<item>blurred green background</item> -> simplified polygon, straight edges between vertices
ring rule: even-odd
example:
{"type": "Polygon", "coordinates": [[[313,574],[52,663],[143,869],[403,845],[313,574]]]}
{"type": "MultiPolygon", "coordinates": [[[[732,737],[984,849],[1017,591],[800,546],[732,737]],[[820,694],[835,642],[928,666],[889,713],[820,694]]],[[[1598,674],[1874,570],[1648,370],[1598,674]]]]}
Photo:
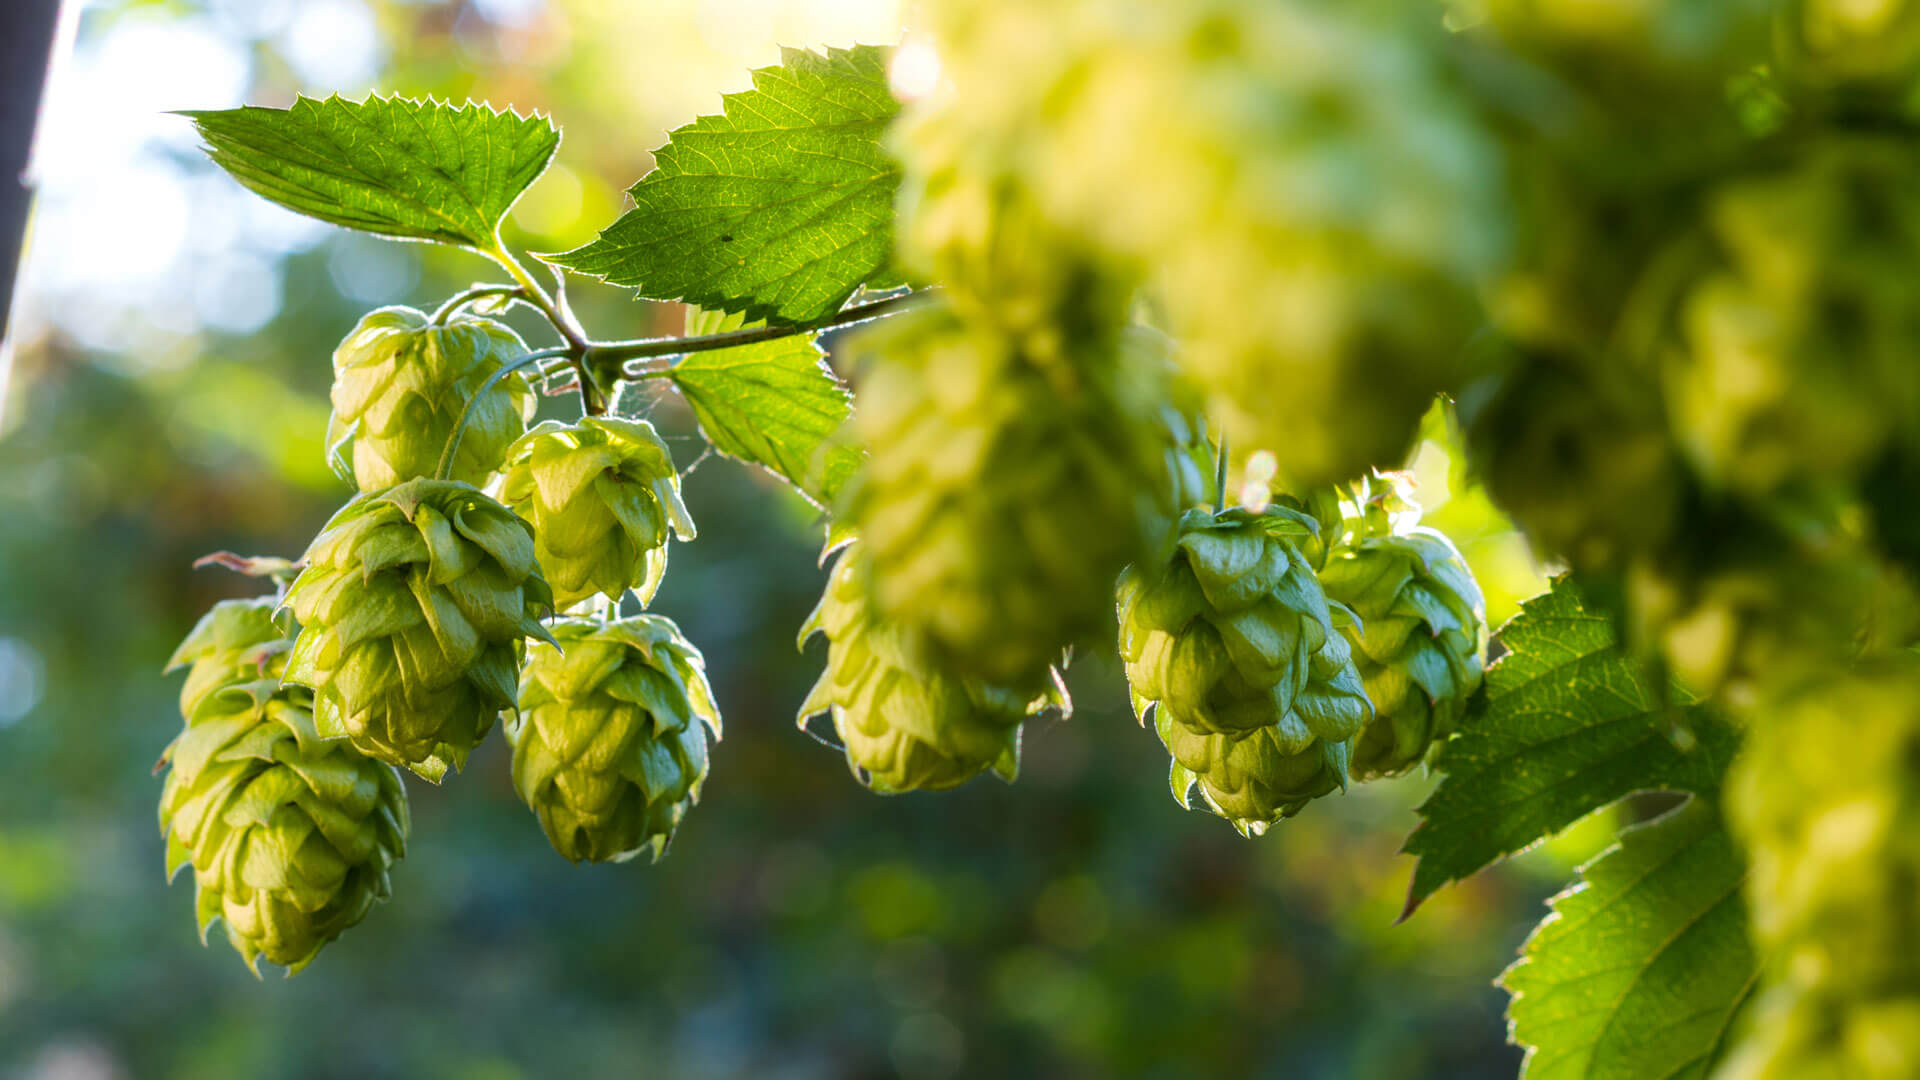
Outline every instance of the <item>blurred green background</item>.
{"type": "MultiPolygon", "coordinates": [[[[1052,1076],[1506,1077],[1518,1067],[1491,983],[1570,869],[1606,831],[1599,822],[1440,896],[1396,928],[1411,861],[1395,853],[1431,780],[1420,776],[1322,801],[1257,842],[1168,800],[1163,749],[1132,721],[1113,662],[1086,656],[1074,669],[1078,714],[1030,729],[1019,784],[981,780],[954,794],[885,799],[868,794],[790,720],[820,661],[795,651],[792,635],[819,592],[817,521],[795,498],[732,462],[704,461],[685,488],[702,538],[677,547],[656,609],[674,617],[706,654],[728,725],[704,799],[661,864],[575,869],[556,856],[512,793],[498,736],[444,790],[411,784],[416,832],[393,898],[295,980],[255,982],[223,942],[196,943],[189,882],[163,883],[152,764],[180,724],[163,660],[205,607],[254,583],[188,563],[214,549],[294,556],[347,493],[321,462],[330,348],[370,305],[429,306],[487,271],[460,254],[350,235],[293,217],[246,193],[202,160],[186,122],[162,110],[288,103],[294,93],[400,91],[550,110],[566,130],[558,162],[517,212],[515,241],[538,252],[574,246],[611,219],[667,129],[709,110],[785,45],[897,40],[904,16],[889,0],[825,3],[772,0],[173,0],[87,4],[51,90],[34,167],[41,192],[10,356],[0,365],[0,1075],[49,1080],[131,1077],[855,1077],[1052,1076]]],[[[1482,574],[1496,621],[1541,582],[1524,546],[1462,474],[1438,412],[1414,464],[1425,500],[1482,574]]],[[[608,338],[670,331],[678,312],[582,283],[575,299],[588,326],[608,338]]],[[[652,411],[686,467],[700,455],[685,414],[666,401],[652,411]]]]}

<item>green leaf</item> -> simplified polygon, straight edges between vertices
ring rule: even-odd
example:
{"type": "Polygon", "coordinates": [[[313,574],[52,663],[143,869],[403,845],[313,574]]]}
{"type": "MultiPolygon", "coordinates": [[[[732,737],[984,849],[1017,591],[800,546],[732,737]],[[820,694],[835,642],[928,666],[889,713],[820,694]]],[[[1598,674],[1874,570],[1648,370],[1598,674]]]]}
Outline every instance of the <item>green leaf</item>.
{"type": "Polygon", "coordinates": [[[545,170],[561,138],[549,119],[534,114],[527,117],[470,103],[457,107],[440,102],[371,96],[359,104],[336,96],[321,100],[301,97],[287,110],[255,107],[187,113],[207,143],[210,157],[246,187],[284,207],[334,224],[391,237],[439,241],[486,250],[495,246],[498,224],[525,189],[545,170]]]}
{"type": "Polygon", "coordinates": [[[592,242],[547,260],[637,290],[645,299],[676,300],[774,322],[809,324],[835,312],[860,285],[886,275],[892,244],[893,203],[900,172],[881,147],[881,137],[899,108],[886,83],[887,49],[864,46],[825,54],[785,49],[781,65],[753,71],[754,90],[723,96],[724,115],[703,117],[670,133],[670,143],[655,152],[656,168],[628,191],[636,205],[592,242]]]}
{"type": "Polygon", "coordinates": [[[1501,977],[1501,985],[1513,995],[1509,1008],[1511,1038],[1529,1049],[1521,1074],[1525,1080],[1692,1080],[1705,1077],[1721,1054],[1732,1020],[1756,988],[1757,962],[1748,938],[1742,888],[1746,870],[1742,857],[1707,798],[1695,797],[1669,815],[1623,833],[1620,842],[1581,869],[1582,881],[1552,901],[1553,912],[1531,935],[1518,962],[1501,977]]]}
{"type": "Polygon", "coordinates": [[[1488,669],[1485,686],[1436,764],[1446,777],[1420,809],[1422,819],[1402,850],[1418,857],[1403,919],[1438,888],[1554,834],[1589,813],[1637,791],[1659,789],[1696,792],[1715,790],[1738,745],[1738,730],[1677,684],[1661,695],[1640,664],[1619,647],[1610,615],[1588,606],[1575,582],[1562,576],[1547,593],[1530,600],[1496,635],[1509,653],[1488,669]]]}
{"type": "MultiPolygon", "coordinates": [[[[826,364],[825,356],[811,335],[798,335],[757,344],[688,354],[670,370],[673,380],[689,403],[709,442],[722,454],[763,466],[790,482],[817,505],[828,507],[839,489],[860,464],[861,451],[839,439],[841,428],[851,411],[849,392],[826,364]]],[[[689,308],[686,331],[690,337],[741,328],[746,324],[742,316],[689,308]]]]}

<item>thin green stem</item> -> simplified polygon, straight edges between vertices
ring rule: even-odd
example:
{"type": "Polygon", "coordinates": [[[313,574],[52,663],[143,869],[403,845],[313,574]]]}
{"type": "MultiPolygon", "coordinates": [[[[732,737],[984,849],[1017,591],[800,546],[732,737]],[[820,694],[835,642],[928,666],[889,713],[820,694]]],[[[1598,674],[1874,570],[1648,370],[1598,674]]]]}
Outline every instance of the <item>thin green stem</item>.
{"type": "Polygon", "coordinates": [[[1215,479],[1217,499],[1216,511],[1226,510],[1226,490],[1228,467],[1228,454],[1229,448],[1226,427],[1222,424],[1217,446],[1216,475],[1215,479]]]}
{"type": "Polygon", "coordinates": [[[517,299],[525,299],[524,289],[519,285],[492,284],[474,286],[454,295],[434,312],[432,319],[433,325],[442,326],[461,308],[474,302],[492,297],[505,297],[517,299]]]}
{"type": "MultiPolygon", "coordinates": [[[[694,337],[669,337],[597,343],[590,346],[587,355],[589,363],[598,366],[755,344],[824,330],[869,320],[909,306],[925,298],[931,290],[922,289],[846,308],[822,320],[805,324],[756,327],[694,337]]],[[[625,369],[623,373],[630,378],[658,377],[665,369],[640,366],[625,369]]]]}
{"type": "Polygon", "coordinates": [[[543,360],[569,354],[565,347],[531,352],[494,372],[464,404],[437,465],[434,476],[438,480],[445,480],[449,478],[451,467],[470,417],[473,406],[507,376],[523,368],[543,360]]]}
{"type": "Polygon", "coordinates": [[[505,246],[496,239],[493,249],[484,253],[510,274],[524,294],[524,299],[540,310],[567,344],[566,348],[556,355],[565,355],[576,369],[583,412],[588,415],[599,415],[605,412],[606,402],[593,377],[586,358],[592,346],[584,332],[563,302],[558,302],[505,246]]]}

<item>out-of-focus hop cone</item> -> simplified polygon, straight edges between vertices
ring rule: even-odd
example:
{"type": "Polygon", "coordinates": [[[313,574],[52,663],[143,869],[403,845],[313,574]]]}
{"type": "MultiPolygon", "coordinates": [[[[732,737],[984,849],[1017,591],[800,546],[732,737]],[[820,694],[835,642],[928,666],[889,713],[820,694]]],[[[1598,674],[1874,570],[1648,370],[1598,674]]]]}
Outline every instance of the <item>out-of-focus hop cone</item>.
{"type": "Polygon", "coordinates": [[[1745,752],[1729,779],[1726,798],[1729,823],[1748,851],[1751,867],[1747,890],[1755,938],[1771,983],[1719,1080],[1894,1080],[1920,1076],[1920,874],[1920,658],[1903,654],[1809,680],[1754,711],[1745,752]]]}
{"type": "Polygon", "coordinates": [[[1068,646],[1093,638],[1107,625],[1112,582],[1123,566],[1162,543],[1169,518],[1167,464],[1150,415],[1127,391],[1123,349],[1113,335],[1067,344],[1062,352],[1029,349],[1027,339],[970,327],[945,308],[893,317],[862,333],[850,346],[862,364],[853,426],[871,457],[846,494],[846,516],[871,562],[872,601],[884,622],[922,641],[941,670],[1030,693],[1044,692],[1049,667],[1068,646]]]}
{"type": "Polygon", "coordinates": [[[946,670],[904,629],[889,624],[872,608],[865,544],[856,540],[840,552],[820,602],[800,631],[801,646],[817,632],[829,641],[826,666],[799,712],[800,725],[820,714],[828,714],[854,775],[878,793],[951,789],[990,769],[1010,782],[1018,772],[1021,725],[1031,717],[1053,708],[1068,714],[1071,706],[1057,672],[1047,668],[1045,687],[1037,693],[995,685],[946,670]]]}
{"type": "Polygon", "coordinates": [[[509,445],[524,432],[537,406],[531,385],[521,371],[509,374],[481,392],[497,371],[527,354],[525,345],[506,324],[462,313],[437,326],[419,310],[394,305],[368,313],[334,352],[333,406],[326,443],[335,471],[365,492],[377,492],[408,480],[432,476],[464,409],[470,415],[449,472],[452,479],[482,486],[500,466],[509,445]]]}
{"type": "Polygon", "coordinates": [[[669,530],[683,542],[694,540],[696,528],[681,499],[679,479],[668,447],[648,421],[615,417],[587,417],[570,426],[550,421],[539,425],[509,447],[500,500],[533,525],[537,559],[553,592],[555,606],[563,611],[596,594],[618,602],[630,588],[644,605],[650,603],[666,570],[669,530]]]}
{"type": "Polygon", "coordinates": [[[474,487],[456,481],[414,480],[383,492],[360,495],[335,514],[304,555],[305,566],[284,600],[302,627],[289,656],[286,679],[315,690],[315,726],[324,737],[346,737],[362,752],[438,783],[449,768],[458,769],[492,726],[496,715],[516,701],[522,638],[551,639],[538,620],[551,609],[551,595],[535,560],[532,527],[474,487]]]}
{"type": "Polygon", "coordinates": [[[1339,624],[1353,615],[1329,601],[1298,543],[1314,536],[1314,519],[1282,505],[1260,512],[1189,510],[1169,564],[1128,570],[1118,586],[1119,649],[1141,721],[1152,708],[1157,731],[1173,757],[1170,785],[1183,806],[1196,784],[1207,805],[1246,834],[1255,835],[1347,782],[1353,741],[1374,714],[1339,624]]]}
{"type": "Polygon", "coordinates": [[[522,672],[518,709],[507,724],[515,789],[538,817],[554,849],[572,861],[621,862],[645,851],[657,859],[666,849],[685,814],[697,800],[708,770],[708,738],[719,739],[722,722],[705,674],[703,657],[670,620],[656,615],[638,615],[607,623],[586,619],[560,619],[550,624],[554,643],[532,643],[522,672]]]}

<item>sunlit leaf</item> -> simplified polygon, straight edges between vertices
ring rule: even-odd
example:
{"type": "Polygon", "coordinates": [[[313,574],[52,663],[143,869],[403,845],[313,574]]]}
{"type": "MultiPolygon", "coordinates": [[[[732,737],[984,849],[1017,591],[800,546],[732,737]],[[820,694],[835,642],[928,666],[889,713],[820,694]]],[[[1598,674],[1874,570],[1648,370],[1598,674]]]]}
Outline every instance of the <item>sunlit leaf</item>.
{"type": "Polygon", "coordinates": [[[187,113],[206,141],[210,157],[246,187],[284,207],[334,224],[391,237],[440,241],[485,249],[493,246],[500,221],[526,188],[544,171],[559,143],[559,133],[545,116],[522,116],[471,103],[457,107],[440,102],[371,96],[358,104],[335,96],[322,100],[300,97],[289,110],[255,107],[187,113]]]}
{"type": "Polygon", "coordinates": [[[1509,653],[1488,669],[1485,686],[1436,765],[1446,777],[1420,810],[1422,820],[1403,849],[1418,857],[1406,908],[1409,913],[1440,887],[1555,833],[1591,812],[1639,790],[1658,789],[1699,792],[1715,789],[1738,744],[1737,730],[1678,685],[1661,694],[1639,664],[1618,646],[1611,616],[1588,606],[1574,581],[1563,576],[1544,594],[1529,601],[1496,635],[1509,653]]]}
{"type": "Polygon", "coordinates": [[[646,299],[679,300],[756,319],[798,323],[812,322],[836,311],[863,282],[879,284],[892,249],[893,201],[900,171],[881,149],[881,135],[900,107],[887,88],[885,48],[865,46],[825,53],[786,49],[781,65],[753,71],[754,90],[723,96],[724,115],[706,116],[670,133],[670,143],[655,152],[656,168],[628,191],[636,206],[584,247],[548,258],[555,263],[635,289],[646,299]]]}

